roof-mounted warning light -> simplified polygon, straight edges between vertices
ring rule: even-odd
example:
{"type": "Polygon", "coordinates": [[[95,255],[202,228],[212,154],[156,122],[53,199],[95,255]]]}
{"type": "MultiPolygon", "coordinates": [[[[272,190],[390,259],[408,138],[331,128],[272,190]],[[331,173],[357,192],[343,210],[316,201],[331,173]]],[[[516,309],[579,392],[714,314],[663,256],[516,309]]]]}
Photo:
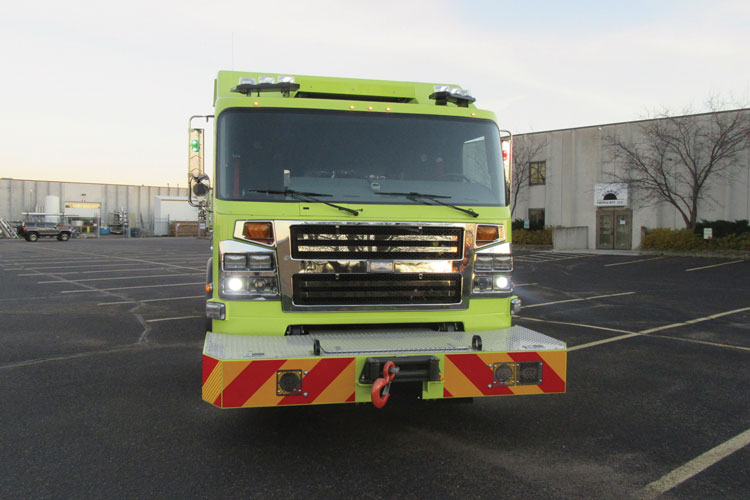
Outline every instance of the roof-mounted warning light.
{"type": "Polygon", "coordinates": [[[296,83],[293,76],[278,76],[278,83],[275,78],[270,76],[259,76],[257,82],[255,78],[247,77],[240,78],[238,85],[232,88],[231,92],[241,93],[249,96],[255,91],[259,97],[261,92],[281,92],[284,97],[289,97],[291,91],[295,91],[299,89],[300,85],[296,83]]]}
{"type": "Polygon", "coordinates": [[[435,100],[437,105],[447,105],[448,101],[459,107],[467,107],[476,100],[471,94],[469,90],[461,89],[457,87],[452,87],[444,85],[436,85],[434,88],[434,92],[428,98],[435,100]]]}

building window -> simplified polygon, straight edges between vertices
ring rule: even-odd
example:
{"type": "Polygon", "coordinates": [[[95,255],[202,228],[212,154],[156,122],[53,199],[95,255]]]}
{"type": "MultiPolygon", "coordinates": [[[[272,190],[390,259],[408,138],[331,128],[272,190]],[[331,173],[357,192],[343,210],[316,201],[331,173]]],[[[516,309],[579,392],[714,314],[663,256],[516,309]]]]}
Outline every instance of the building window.
{"type": "Polygon", "coordinates": [[[545,226],[545,209],[541,208],[536,209],[528,209],[529,226],[531,230],[543,229],[545,226]]]}
{"type": "Polygon", "coordinates": [[[529,185],[544,185],[546,178],[546,161],[539,162],[530,162],[529,175],[529,185]]]}

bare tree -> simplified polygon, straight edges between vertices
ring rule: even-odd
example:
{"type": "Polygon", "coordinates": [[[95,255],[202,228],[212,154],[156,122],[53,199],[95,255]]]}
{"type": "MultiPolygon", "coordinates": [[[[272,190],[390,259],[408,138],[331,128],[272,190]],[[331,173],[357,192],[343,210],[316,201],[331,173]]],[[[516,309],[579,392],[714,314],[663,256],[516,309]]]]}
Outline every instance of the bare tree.
{"type": "Polygon", "coordinates": [[[518,199],[521,192],[529,187],[530,175],[531,172],[530,165],[534,160],[538,160],[540,154],[547,146],[548,142],[547,138],[532,134],[518,135],[514,139],[512,157],[512,193],[511,214],[514,214],[518,199]]]}
{"type": "Polygon", "coordinates": [[[604,135],[604,144],[609,147],[616,170],[611,175],[613,182],[627,183],[645,206],[667,203],[675,207],[681,215],[686,227],[694,229],[697,221],[699,203],[703,200],[709,200],[707,190],[716,177],[731,178],[736,156],[750,146],[750,108],[731,111],[720,111],[715,100],[710,100],[708,104],[710,112],[699,115],[686,115],[674,116],[664,111],[652,119],[639,123],[631,141],[614,134],[604,135]]]}

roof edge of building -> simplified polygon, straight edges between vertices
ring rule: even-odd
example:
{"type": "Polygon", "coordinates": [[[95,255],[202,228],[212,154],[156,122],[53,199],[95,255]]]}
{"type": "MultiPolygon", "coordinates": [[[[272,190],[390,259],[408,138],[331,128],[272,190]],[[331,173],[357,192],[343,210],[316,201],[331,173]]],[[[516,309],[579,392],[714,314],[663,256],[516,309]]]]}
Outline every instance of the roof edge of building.
{"type": "MultiPolygon", "coordinates": [[[[549,133],[594,128],[599,128],[634,123],[641,123],[665,119],[666,117],[657,117],[655,118],[649,118],[645,119],[598,124],[575,127],[569,127],[563,128],[521,133],[514,134],[515,136],[526,135],[531,135],[549,133]]],[[[720,114],[747,111],[750,112],[750,107],[746,107],[744,108],[740,108],[728,110],[713,111],[691,114],[670,116],[669,118],[675,118],[692,117],[705,116],[713,114],[720,114]]]]}

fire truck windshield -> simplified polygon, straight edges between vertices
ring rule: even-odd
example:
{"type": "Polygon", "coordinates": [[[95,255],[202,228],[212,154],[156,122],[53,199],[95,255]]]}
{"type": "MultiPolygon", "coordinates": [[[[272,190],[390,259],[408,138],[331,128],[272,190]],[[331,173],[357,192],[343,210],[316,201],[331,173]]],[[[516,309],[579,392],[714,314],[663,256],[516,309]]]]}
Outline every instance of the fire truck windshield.
{"type": "Polygon", "coordinates": [[[506,204],[499,133],[495,124],[490,120],[427,115],[324,110],[233,108],[220,113],[217,131],[217,197],[225,200],[295,202],[300,200],[285,194],[289,191],[327,193],[325,201],[343,203],[416,204],[425,202],[414,197],[378,195],[382,193],[428,193],[446,203],[463,205],[498,206],[506,204]]]}

